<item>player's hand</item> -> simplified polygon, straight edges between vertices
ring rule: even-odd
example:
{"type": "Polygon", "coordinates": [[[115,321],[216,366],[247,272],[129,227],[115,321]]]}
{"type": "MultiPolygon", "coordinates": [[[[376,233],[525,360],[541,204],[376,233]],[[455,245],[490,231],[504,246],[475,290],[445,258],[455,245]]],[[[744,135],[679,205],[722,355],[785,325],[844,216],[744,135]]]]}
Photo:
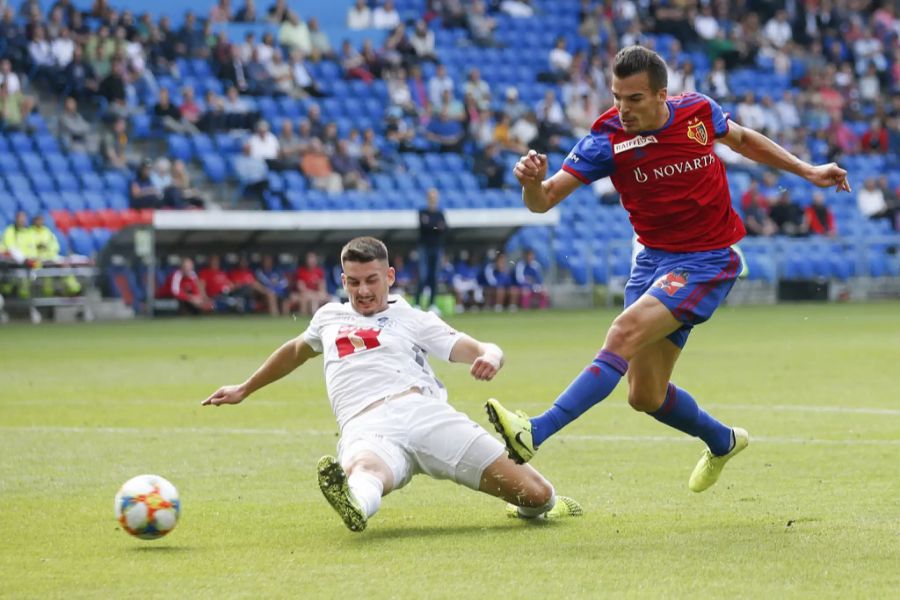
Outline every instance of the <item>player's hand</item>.
{"type": "Polygon", "coordinates": [[[229,385],[220,388],[201,403],[204,406],[210,405],[217,406],[224,404],[239,404],[246,396],[241,385],[229,385]]]}
{"type": "Polygon", "coordinates": [[[470,372],[475,379],[483,381],[490,381],[499,371],[502,366],[502,358],[489,354],[485,354],[475,359],[471,367],[470,372]]]}
{"type": "Polygon", "coordinates": [[[807,179],[816,186],[824,188],[835,186],[837,192],[843,191],[852,192],[847,176],[847,171],[841,168],[835,163],[815,166],[807,179]]]}
{"type": "Polygon", "coordinates": [[[529,152],[518,161],[514,168],[514,173],[520,184],[524,187],[530,185],[540,184],[545,179],[547,171],[548,163],[546,154],[540,154],[533,150],[529,150],[529,152]]]}

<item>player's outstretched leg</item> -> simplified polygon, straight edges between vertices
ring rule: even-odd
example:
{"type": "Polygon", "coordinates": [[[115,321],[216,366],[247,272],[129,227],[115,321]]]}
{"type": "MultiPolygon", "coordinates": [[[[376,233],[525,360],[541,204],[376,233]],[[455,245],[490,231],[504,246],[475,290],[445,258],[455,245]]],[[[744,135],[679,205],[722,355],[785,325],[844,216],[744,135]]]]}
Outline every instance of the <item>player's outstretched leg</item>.
{"type": "Polygon", "coordinates": [[[731,450],[725,454],[720,456],[714,455],[709,448],[705,449],[691,475],[689,482],[689,488],[695,492],[702,492],[716,483],[726,463],[749,445],[750,440],[748,432],[741,428],[736,427],[732,429],[733,443],[731,450]]]}
{"type": "Polygon", "coordinates": [[[319,486],[326,499],[342,519],[347,528],[355,532],[361,532],[366,528],[367,520],[367,515],[351,492],[346,474],[340,464],[334,457],[324,456],[318,462],[317,469],[319,486]]]}
{"type": "MultiPolygon", "coordinates": [[[[480,477],[479,491],[504,499],[509,503],[506,509],[508,516],[529,519],[552,519],[581,516],[583,511],[579,503],[568,496],[557,496],[551,484],[537,471],[529,465],[517,464],[510,459],[501,455],[485,468],[480,477]]],[[[492,443],[497,443],[491,438],[492,443]]]]}

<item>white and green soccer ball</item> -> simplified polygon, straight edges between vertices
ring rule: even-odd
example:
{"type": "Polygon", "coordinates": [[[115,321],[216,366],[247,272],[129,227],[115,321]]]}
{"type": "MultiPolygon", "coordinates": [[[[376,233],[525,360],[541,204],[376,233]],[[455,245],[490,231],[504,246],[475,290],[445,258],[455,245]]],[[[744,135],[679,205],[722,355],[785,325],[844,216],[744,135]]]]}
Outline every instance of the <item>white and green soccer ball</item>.
{"type": "Polygon", "coordinates": [[[143,474],[126,481],[115,496],[115,515],[122,528],[128,533],[141,539],[150,540],[161,538],[174,529],[180,515],[180,502],[177,490],[169,481],[162,477],[150,474],[143,474]]]}

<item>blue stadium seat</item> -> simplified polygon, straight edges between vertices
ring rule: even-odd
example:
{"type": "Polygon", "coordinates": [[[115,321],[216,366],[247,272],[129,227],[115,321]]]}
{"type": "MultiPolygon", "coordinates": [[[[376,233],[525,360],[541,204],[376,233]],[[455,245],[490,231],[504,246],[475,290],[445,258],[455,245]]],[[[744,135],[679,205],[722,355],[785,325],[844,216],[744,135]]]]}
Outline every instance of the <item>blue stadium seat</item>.
{"type": "Polygon", "coordinates": [[[93,229],[91,232],[93,240],[93,247],[95,252],[99,252],[108,244],[113,232],[107,228],[99,227],[93,229]]]}
{"type": "Polygon", "coordinates": [[[53,180],[46,171],[42,170],[38,171],[36,170],[28,173],[29,178],[32,182],[32,186],[35,192],[40,193],[57,190],[53,180]]]}
{"type": "Polygon", "coordinates": [[[95,210],[93,211],[102,210],[108,207],[104,195],[95,191],[85,191],[81,193],[85,205],[88,210],[95,210]]]}
{"type": "Polygon", "coordinates": [[[107,192],[105,195],[105,202],[108,207],[115,210],[124,210],[130,207],[129,199],[127,195],[121,192],[107,192]]]}
{"type": "Polygon", "coordinates": [[[129,181],[122,173],[115,171],[109,171],[104,174],[103,178],[106,184],[106,189],[113,192],[128,193],[129,187],[129,181]]]}
{"type": "Polygon", "coordinates": [[[8,141],[10,146],[13,151],[19,154],[33,152],[35,148],[30,137],[24,133],[18,132],[13,132],[7,136],[8,141]]]}
{"type": "Polygon", "coordinates": [[[174,158],[186,161],[190,161],[192,159],[193,155],[191,148],[186,137],[179,134],[171,134],[167,137],[168,151],[169,155],[174,158]]]}
{"type": "Polygon", "coordinates": [[[88,209],[86,202],[81,194],[74,192],[60,192],[60,196],[64,205],[65,209],[71,212],[75,212],[88,209]]]}
{"type": "Polygon", "coordinates": [[[80,185],[77,179],[67,171],[63,172],[57,172],[52,175],[56,183],[57,190],[61,192],[68,192],[66,191],[76,192],[80,191],[80,185]]]}
{"type": "Polygon", "coordinates": [[[98,191],[102,191],[105,187],[103,180],[94,172],[91,171],[79,173],[82,188],[85,190],[98,191]]]}
{"type": "Polygon", "coordinates": [[[41,207],[37,197],[32,194],[16,194],[16,206],[17,210],[24,211],[30,218],[41,212],[41,207]]]}
{"type": "Polygon", "coordinates": [[[70,164],[73,171],[80,174],[94,171],[94,164],[90,156],[86,153],[74,152],[68,155],[70,164]]]}
{"type": "Polygon", "coordinates": [[[226,178],[226,165],[222,157],[214,153],[211,153],[201,156],[201,162],[205,173],[210,182],[217,183],[222,183],[226,178]]]}
{"type": "Polygon", "coordinates": [[[287,170],[282,173],[285,190],[297,192],[306,190],[308,187],[306,179],[300,172],[292,170],[287,170]]]}
{"type": "Polygon", "coordinates": [[[207,134],[193,134],[189,139],[193,147],[193,155],[202,157],[206,155],[214,153],[214,148],[213,141],[207,134]]]}
{"type": "Polygon", "coordinates": [[[69,245],[73,253],[86,256],[92,256],[94,253],[94,241],[92,235],[87,231],[78,227],[74,227],[69,230],[68,235],[69,245]]]}
{"type": "Polygon", "coordinates": [[[47,192],[40,195],[41,205],[45,211],[65,210],[66,208],[61,196],[55,192],[47,192]]]}

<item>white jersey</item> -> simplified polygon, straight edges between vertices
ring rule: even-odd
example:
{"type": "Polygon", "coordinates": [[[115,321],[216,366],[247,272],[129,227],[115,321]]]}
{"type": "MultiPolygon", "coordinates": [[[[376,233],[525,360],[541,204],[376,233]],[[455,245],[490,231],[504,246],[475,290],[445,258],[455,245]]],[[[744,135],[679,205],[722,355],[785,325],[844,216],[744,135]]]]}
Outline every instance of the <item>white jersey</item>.
{"type": "Polygon", "coordinates": [[[303,336],[308,345],[323,355],[326,385],[333,412],[342,431],[347,421],[376,401],[418,386],[422,391],[422,395],[447,401],[444,385],[438,380],[427,361],[427,355],[431,353],[444,360],[449,360],[451,350],[462,335],[432,313],[413,308],[402,297],[390,296],[388,309],[370,316],[363,316],[356,312],[349,303],[329,303],[317,310],[303,336]]]}

